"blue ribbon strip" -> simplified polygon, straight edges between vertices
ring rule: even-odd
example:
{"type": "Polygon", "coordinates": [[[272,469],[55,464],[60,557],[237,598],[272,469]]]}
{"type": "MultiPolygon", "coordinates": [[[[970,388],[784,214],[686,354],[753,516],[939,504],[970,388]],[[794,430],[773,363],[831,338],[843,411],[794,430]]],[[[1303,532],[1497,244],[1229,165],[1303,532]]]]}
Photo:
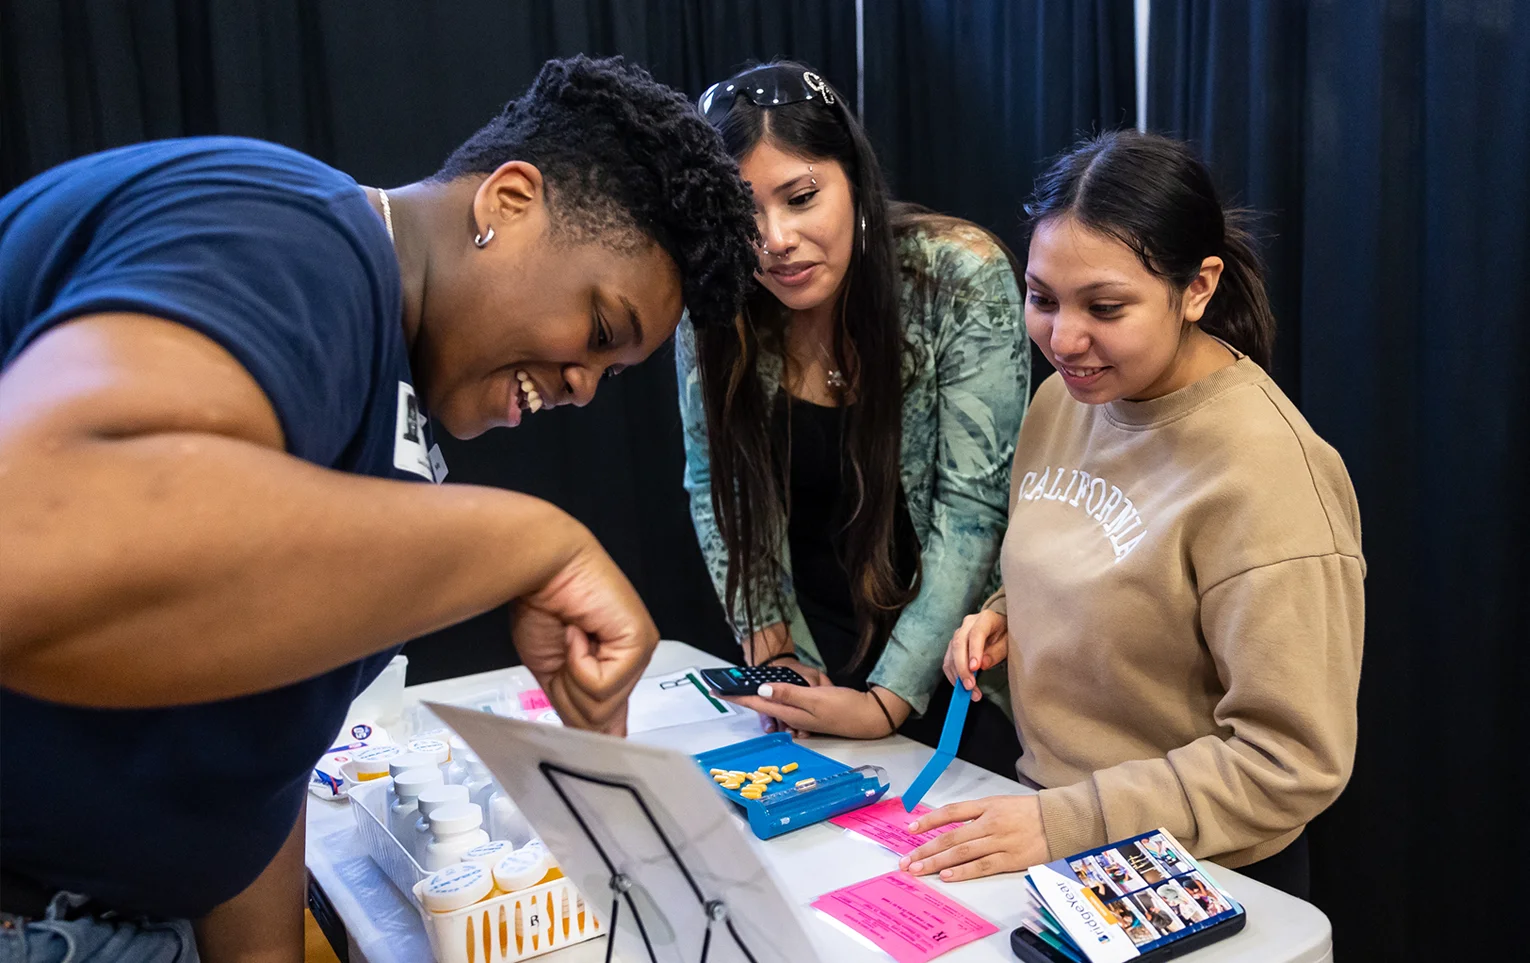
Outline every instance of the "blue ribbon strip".
{"type": "Polygon", "coordinates": [[[970,690],[962,688],[954,692],[945,718],[941,735],[935,752],[909,788],[902,797],[905,810],[911,813],[955,757],[959,744],[970,704],[972,700],[970,690]]]}

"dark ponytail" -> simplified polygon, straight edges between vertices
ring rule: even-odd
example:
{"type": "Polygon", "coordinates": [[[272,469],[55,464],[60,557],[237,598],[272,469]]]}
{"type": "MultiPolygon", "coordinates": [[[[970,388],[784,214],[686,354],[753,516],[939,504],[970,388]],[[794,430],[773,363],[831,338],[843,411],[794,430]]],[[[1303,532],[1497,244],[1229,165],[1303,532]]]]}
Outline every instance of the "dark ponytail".
{"type": "Polygon", "coordinates": [[[1265,288],[1264,269],[1248,227],[1249,212],[1223,209],[1207,168],[1185,143],[1159,135],[1127,130],[1104,133],[1080,142],[1062,156],[1038,179],[1031,201],[1025,206],[1030,228],[1053,217],[1071,215],[1089,229],[1114,237],[1132,249],[1146,268],[1182,293],[1198,274],[1205,257],[1219,256],[1225,264],[1218,286],[1198,325],[1205,331],[1225,341],[1269,370],[1276,326],[1265,288]]]}

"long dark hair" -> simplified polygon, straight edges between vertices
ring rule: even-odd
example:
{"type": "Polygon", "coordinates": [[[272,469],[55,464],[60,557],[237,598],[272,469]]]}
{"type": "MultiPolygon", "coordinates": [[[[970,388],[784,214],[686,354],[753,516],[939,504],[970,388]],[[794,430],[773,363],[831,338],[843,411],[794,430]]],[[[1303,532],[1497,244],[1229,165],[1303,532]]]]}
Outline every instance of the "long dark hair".
{"type": "MultiPolygon", "coordinates": [[[[850,482],[851,511],[841,560],[849,574],[860,642],[846,670],[861,665],[875,640],[886,637],[903,608],[918,595],[922,571],[909,582],[899,580],[894,557],[895,516],[899,495],[905,340],[898,305],[903,274],[896,239],[916,229],[937,231],[962,222],[890,200],[883,176],[865,132],[833,88],[834,104],[813,100],[761,109],[740,96],[719,125],[728,152],[740,160],[766,138],[789,152],[809,159],[839,161],[851,183],[856,219],[851,258],[837,304],[833,354],[835,367],[848,375],[855,401],[842,409],[844,430],[843,467],[850,482]]],[[[779,507],[788,504],[789,453],[773,450],[767,388],[756,369],[762,349],[786,358],[787,308],[757,282],[733,330],[696,328],[697,356],[709,434],[713,510],[728,556],[725,603],[731,618],[741,603],[749,630],[760,629],[755,616],[765,600],[754,595],[760,585],[780,603],[778,559],[784,536],[779,507]]],[[[808,71],[806,65],[783,63],[787,67],[808,71]]]]}
{"type": "Polygon", "coordinates": [[[1182,294],[1199,272],[1205,257],[1219,256],[1225,264],[1219,283],[1199,322],[1201,329],[1222,339],[1269,370],[1276,324],[1267,296],[1262,263],[1249,229],[1250,211],[1224,209],[1207,168],[1185,143],[1161,135],[1124,130],[1103,133],[1080,142],[1063,155],[1037,180],[1033,197],[1025,206],[1032,232],[1040,222],[1062,215],[1074,216],[1083,226],[1118,239],[1134,251],[1143,265],[1182,294]]]}

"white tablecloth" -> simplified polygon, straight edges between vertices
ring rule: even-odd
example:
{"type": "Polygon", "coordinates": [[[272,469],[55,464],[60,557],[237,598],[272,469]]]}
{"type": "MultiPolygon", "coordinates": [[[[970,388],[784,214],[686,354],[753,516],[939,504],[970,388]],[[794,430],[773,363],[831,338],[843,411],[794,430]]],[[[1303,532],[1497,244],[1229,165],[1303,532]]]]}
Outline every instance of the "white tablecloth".
{"type": "MultiPolygon", "coordinates": [[[[432,957],[419,915],[362,850],[347,804],[311,799],[308,812],[306,860],[310,872],[347,929],[351,963],[428,963],[432,957]]],[[[1247,908],[1248,923],[1242,932],[1194,954],[1197,963],[1322,963],[1331,959],[1331,930],[1328,920],[1316,907],[1227,869],[1215,868],[1215,877],[1247,908]]],[[[821,893],[896,869],[897,856],[869,842],[825,823],[755,844],[788,888],[790,897],[804,906],[821,893]]],[[[1018,873],[952,884],[926,879],[997,924],[1000,932],[941,957],[942,963],[1012,963],[1009,936],[1027,899],[1018,873]]],[[[820,738],[805,740],[811,748],[852,765],[875,764],[887,769],[895,794],[907,787],[932,753],[927,746],[896,736],[874,742],[820,738]]],[[[638,734],[634,739],[696,753],[759,735],[758,719],[750,715],[638,734]]],[[[1029,791],[1018,784],[957,760],[936,783],[924,801],[933,806],[988,795],[1029,791]]],[[[406,701],[448,701],[491,688],[508,673],[526,673],[516,668],[408,688],[406,701]]],[[[662,641],[648,673],[659,674],[691,666],[710,667],[726,663],[680,642],[662,641]]],[[[542,956],[549,963],[591,963],[604,959],[604,938],[542,956]]],[[[842,960],[887,961],[844,936],[842,960]]],[[[812,918],[807,926],[827,925],[812,918]]]]}

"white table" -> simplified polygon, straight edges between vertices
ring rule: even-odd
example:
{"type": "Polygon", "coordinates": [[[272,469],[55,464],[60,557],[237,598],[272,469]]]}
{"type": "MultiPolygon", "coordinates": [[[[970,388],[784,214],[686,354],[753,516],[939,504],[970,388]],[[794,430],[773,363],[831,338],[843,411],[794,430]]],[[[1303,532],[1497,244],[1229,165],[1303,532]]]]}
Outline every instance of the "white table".
{"type": "MultiPolygon", "coordinates": [[[[392,885],[361,848],[347,804],[311,799],[308,807],[306,862],[311,875],[345,926],[351,963],[428,963],[432,957],[418,912],[392,885]]],[[[1324,963],[1332,960],[1330,923],[1316,907],[1225,868],[1215,869],[1216,878],[1248,909],[1245,930],[1193,955],[1197,963],[1324,963]]],[[[790,898],[803,906],[817,895],[896,868],[897,856],[873,844],[824,823],[754,845],[788,888],[790,898]]],[[[1013,963],[1008,934],[1017,926],[1027,898],[1018,873],[950,884],[924,878],[997,924],[999,933],[941,956],[942,963],[1013,963]]],[[[887,770],[895,793],[908,786],[930,755],[930,748],[899,736],[872,742],[814,737],[805,741],[811,748],[851,765],[876,764],[887,770]]],[[[693,754],[759,735],[758,717],[746,715],[639,734],[632,738],[693,754]]],[[[925,798],[932,806],[989,795],[1030,791],[1016,783],[956,759],[925,798]]],[[[508,674],[526,672],[515,668],[407,688],[406,701],[451,701],[492,687],[508,674]]],[[[662,641],[649,668],[650,675],[727,663],[680,642],[662,641]]],[[[604,959],[604,938],[542,956],[549,963],[593,963],[604,959]]],[[[841,933],[842,949],[835,960],[886,961],[841,933]]],[[[806,926],[824,927],[822,920],[808,919],[806,926]]]]}

